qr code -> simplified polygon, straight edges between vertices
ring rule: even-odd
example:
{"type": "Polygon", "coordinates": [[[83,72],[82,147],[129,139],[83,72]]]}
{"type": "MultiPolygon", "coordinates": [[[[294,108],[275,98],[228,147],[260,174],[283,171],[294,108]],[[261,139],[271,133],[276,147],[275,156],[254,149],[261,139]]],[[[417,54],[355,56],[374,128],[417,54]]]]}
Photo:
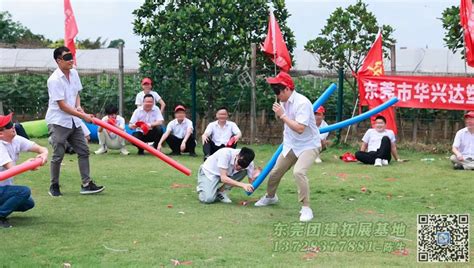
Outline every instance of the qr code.
{"type": "Polygon", "coordinates": [[[434,214],[428,214],[426,215],[418,215],[417,224],[417,254],[418,262],[469,262],[469,214],[450,214],[446,215],[434,214]]]}

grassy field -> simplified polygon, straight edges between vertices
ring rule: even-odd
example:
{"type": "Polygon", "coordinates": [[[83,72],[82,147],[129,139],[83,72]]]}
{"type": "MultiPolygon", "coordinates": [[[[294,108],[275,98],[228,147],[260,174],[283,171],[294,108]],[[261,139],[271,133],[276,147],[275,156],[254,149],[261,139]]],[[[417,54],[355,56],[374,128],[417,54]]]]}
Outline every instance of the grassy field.
{"type": "MultiPolygon", "coordinates": [[[[9,218],[15,228],[0,230],[0,267],[36,267],[41,266],[62,267],[64,263],[77,267],[151,267],[171,267],[179,261],[181,265],[202,266],[264,267],[273,266],[283,267],[420,266],[416,261],[416,228],[417,214],[472,213],[474,201],[474,171],[453,171],[446,155],[424,154],[405,150],[400,152],[401,157],[411,161],[404,163],[395,163],[385,168],[376,168],[355,163],[344,163],[336,158],[349,148],[333,148],[323,153],[323,164],[313,166],[309,173],[314,217],[312,224],[300,225],[296,189],[291,173],[284,177],[278,192],[280,203],[272,207],[257,208],[252,205],[265,192],[266,184],[249,197],[240,189],[234,189],[230,194],[233,204],[200,204],[195,193],[196,173],[202,159],[185,156],[174,157],[181,163],[193,170],[193,176],[186,177],[150,155],[139,157],[135,155],[136,149],[130,146],[131,156],[121,156],[116,151],[101,156],[91,155],[92,178],[99,184],[106,186],[104,193],[92,196],[79,195],[80,182],[76,156],[66,156],[62,166],[61,182],[63,198],[51,198],[47,193],[49,185],[49,165],[35,172],[29,172],[17,177],[16,184],[30,186],[37,206],[27,213],[15,213],[9,218]],[[357,235],[357,228],[370,225],[371,236],[357,235]],[[406,250],[396,250],[399,245],[406,245],[406,250]],[[330,232],[332,227],[337,226],[337,234],[330,232]],[[434,161],[420,161],[424,158],[434,158],[434,161]],[[321,233],[317,234],[318,226],[322,226],[321,233]]],[[[257,154],[256,163],[262,167],[277,146],[253,146],[257,154]]],[[[91,151],[97,149],[97,144],[91,144],[91,151]]],[[[45,145],[47,141],[43,139],[36,142],[45,145]]]]}

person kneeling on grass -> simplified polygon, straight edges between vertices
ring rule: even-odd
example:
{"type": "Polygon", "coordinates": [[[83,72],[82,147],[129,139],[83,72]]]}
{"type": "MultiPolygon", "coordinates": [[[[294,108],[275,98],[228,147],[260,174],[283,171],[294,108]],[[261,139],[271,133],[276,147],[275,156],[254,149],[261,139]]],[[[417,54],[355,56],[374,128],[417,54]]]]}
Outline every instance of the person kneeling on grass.
{"type": "MultiPolygon", "coordinates": [[[[103,129],[102,127],[98,127],[98,136],[100,148],[94,154],[102,154],[107,153],[108,149],[119,149],[122,155],[128,155],[129,153],[125,147],[125,140],[121,137],[116,134],[103,129]]],[[[109,105],[105,107],[106,116],[104,116],[101,120],[112,125],[124,131],[125,129],[125,120],[122,116],[118,115],[118,108],[114,105],[109,105]]]]}
{"type": "Polygon", "coordinates": [[[464,115],[465,123],[466,127],[458,131],[455,136],[452,148],[452,152],[454,153],[450,158],[453,164],[453,168],[456,169],[474,170],[474,111],[470,111],[464,115]]]}
{"type": "Polygon", "coordinates": [[[259,175],[260,170],[255,170],[253,161],[255,156],[255,154],[253,150],[244,146],[242,149],[222,148],[206,159],[206,160],[201,166],[198,173],[198,182],[197,189],[199,200],[203,203],[211,203],[218,201],[225,203],[230,203],[232,202],[226,193],[234,186],[243,188],[246,192],[253,192],[253,187],[250,183],[259,175]],[[249,178],[249,184],[241,182],[247,174],[249,178]],[[219,183],[223,183],[223,185],[219,187],[219,183]]]}
{"type": "Polygon", "coordinates": [[[195,152],[196,142],[193,132],[194,128],[193,127],[192,121],[186,118],[186,110],[184,106],[178,104],[174,110],[175,119],[168,123],[166,131],[161,138],[159,143],[157,149],[161,151],[163,142],[166,141],[172,151],[169,155],[179,155],[183,152],[189,152],[189,156],[195,157],[197,156],[195,152]]]}
{"type": "MultiPolygon", "coordinates": [[[[37,157],[42,159],[42,165],[46,164],[48,157],[48,150],[44,147],[40,146],[29,140],[16,134],[14,125],[11,121],[12,114],[4,116],[0,116],[0,172],[4,171],[11,168],[16,165],[20,152],[34,152],[38,154],[37,157]]],[[[17,211],[24,212],[34,207],[34,202],[31,196],[31,190],[26,186],[21,186],[13,185],[13,177],[2,181],[0,181],[0,227],[7,228],[12,227],[7,218],[12,212],[17,211]]]]}
{"type": "Polygon", "coordinates": [[[362,139],[363,142],[361,146],[360,150],[355,153],[357,160],[365,164],[372,164],[377,167],[385,166],[388,165],[391,160],[391,154],[398,161],[402,162],[398,155],[396,145],[396,139],[393,131],[386,129],[386,121],[385,117],[378,115],[375,120],[374,128],[369,129],[365,134],[362,139]]]}

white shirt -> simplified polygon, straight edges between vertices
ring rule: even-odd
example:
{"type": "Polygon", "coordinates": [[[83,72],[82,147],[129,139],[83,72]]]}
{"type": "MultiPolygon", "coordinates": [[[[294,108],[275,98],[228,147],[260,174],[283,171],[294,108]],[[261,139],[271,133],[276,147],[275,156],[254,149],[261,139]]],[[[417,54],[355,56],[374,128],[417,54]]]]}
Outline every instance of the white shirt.
{"type": "Polygon", "coordinates": [[[455,136],[453,146],[457,148],[459,150],[463,157],[469,157],[474,158],[474,134],[469,132],[468,128],[466,127],[456,132],[455,136]]]}
{"type": "Polygon", "coordinates": [[[207,136],[212,136],[212,141],[218,146],[227,144],[227,143],[232,136],[240,134],[241,132],[236,123],[227,120],[224,126],[222,128],[218,123],[218,121],[216,121],[209,123],[204,132],[207,136]]]}
{"type": "MultiPolygon", "coordinates": [[[[143,109],[143,105],[135,110],[131,118],[130,123],[134,124],[139,121],[142,121],[149,124],[153,123],[158,120],[164,120],[160,110],[157,106],[153,106],[153,108],[148,112],[143,109]]],[[[143,132],[139,127],[135,130],[138,131],[143,132]]]]}
{"type": "Polygon", "coordinates": [[[77,117],[69,114],[61,110],[58,104],[58,100],[64,100],[66,104],[72,107],[76,107],[76,100],[79,93],[83,88],[78,74],[75,69],[71,69],[69,75],[69,81],[62,71],[58,67],[47,80],[48,93],[49,97],[48,108],[45,119],[46,119],[47,124],[54,124],[71,129],[73,120],[76,128],[80,126],[82,120],[77,117]]]}
{"type": "MultiPolygon", "coordinates": [[[[135,105],[141,106],[143,105],[143,101],[145,94],[143,91],[140,91],[136,96],[135,105]]],[[[155,103],[158,103],[161,98],[158,93],[154,91],[150,91],[150,93],[153,97],[155,101],[155,103]]]]}
{"type": "MultiPolygon", "coordinates": [[[[320,139],[322,140],[326,140],[329,134],[329,132],[325,132],[327,133],[320,133],[320,139]]],[[[326,121],[324,120],[322,120],[320,126],[319,125],[318,130],[322,128],[328,127],[328,125],[326,121]]]]}
{"type": "MultiPolygon", "coordinates": [[[[226,169],[227,171],[226,175],[230,177],[238,172],[234,168],[238,154],[240,153],[240,149],[226,148],[222,148],[209,157],[201,166],[202,170],[206,176],[208,178],[212,180],[216,178],[220,180],[220,169],[226,169]]],[[[254,165],[253,160],[246,169],[248,177],[252,177],[254,170],[254,165]]]]}
{"type": "Polygon", "coordinates": [[[364,136],[363,135],[362,141],[368,144],[368,152],[375,151],[377,151],[380,147],[383,136],[387,136],[393,144],[396,142],[396,139],[393,131],[388,129],[387,129],[382,132],[378,132],[376,129],[372,128],[368,129],[364,136]]]}
{"type": "Polygon", "coordinates": [[[192,121],[187,118],[185,118],[180,124],[177,119],[175,119],[168,123],[167,127],[167,131],[171,131],[172,134],[176,137],[180,139],[183,139],[189,129],[193,130],[193,126],[192,121]]]}
{"type": "MultiPolygon", "coordinates": [[[[115,126],[122,129],[125,129],[125,120],[122,116],[118,115],[116,115],[116,122],[115,126]]],[[[109,117],[107,115],[102,118],[102,121],[107,122],[108,122],[109,117]]]]}
{"type": "MultiPolygon", "coordinates": [[[[1,140],[0,143],[0,172],[7,169],[2,166],[12,161],[15,166],[17,161],[18,161],[20,152],[25,152],[30,150],[35,144],[35,143],[23,137],[16,135],[13,139],[11,143],[1,140]]],[[[6,180],[0,182],[0,186],[11,185],[13,184],[13,177],[6,180]]]]}
{"type": "Polygon", "coordinates": [[[286,102],[282,102],[282,105],[285,111],[284,113],[288,118],[301,124],[305,125],[304,132],[300,134],[293,130],[286,124],[284,124],[283,139],[283,156],[286,156],[291,149],[298,158],[303,151],[314,149],[321,147],[320,133],[316,125],[315,118],[311,102],[304,96],[295,91],[294,90],[290,97],[286,102]]]}

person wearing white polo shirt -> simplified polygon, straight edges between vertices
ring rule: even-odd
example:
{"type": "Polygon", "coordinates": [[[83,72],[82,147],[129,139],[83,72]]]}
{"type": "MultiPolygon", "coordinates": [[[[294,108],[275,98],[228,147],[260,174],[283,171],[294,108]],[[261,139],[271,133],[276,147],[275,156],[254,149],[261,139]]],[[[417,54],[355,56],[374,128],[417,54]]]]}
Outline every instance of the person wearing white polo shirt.
{"type": "Polygon", "coordinates": [[[179,155],[183,152],[189,152],[189,156],[195,157],[197,156],[195,152],[196,142],[193,132],[194,128],[193,127],[192,121],[186,118],[186,109],[183,105],[179,105],[175,107],[174,112],[175,119],[168,123],[166,131],[161,138],[159,143],[157,149],[161,151],[163,142],[166,141],[172,151],[169,155],[179,155]]]}
{"type": "Polygon", "coordinates": [[[377,167],[388,166],[391,160],[391,155],[398,161],[402,162],[398,155],[396,144],[396,138],[394,133],[392,130],[386,129],[386,120],[384,116],[378,115],[375,119],[374,127],[368,130],[365,134],[362,139],[362,144],[360,150],[355,153],[355,156],[357,160],[365,164],[371,164],[377,167]]]}
{"type": "Polygon", "coordinates": [[[204,156],[204,160],[221,148],[227,147],[236,148],[238,140],[242,137],[241,132],[236,123],[228,120],[229,114],[228,109],[224,106],[217,109],[216,116],[216,121],[209,123],[204,132],[202,136],[203,148],[204,156]]]}
{"type": "Polygon", "coordinates": [[[319,155],[321,144],[319,133],[316,123],[311,102],[303,95],[295,91],[293,80],[289,74],[281,71],[276,77],[267,78],[267,82],[270,84],[276,96],[282,103],[273,103],[273,110],[278,118],[283,121],[284,125],[283,138],[283,149],[269,175],[267,193],[259,201],[255,203],[256,207],[271,205],[278,202],[278,198],[276,192],[281,179],[290,168],[294,165],[293,175],[298,188],[298,200],[302,205],[299,220],[304,222],[309,221],[313,218],[313,212],[310,206],[310,196],[309,181],[306,173],[319,155]]]}
{"type": "MultiPolygon", "coordinates": [[[[98,127],[97,133],[100,147],[94,154],[103,154],[108,152],[108,149],[112,149],[119,150],[122,155],[128,155],[129,153],[125,146],[125,139],[124,139],[116,134],[108,131],[102,128],[103,127],[98,127]]],[[[118,115],[118,107],[112,104],[110,104],[105,107],[105,112],[106,116],[103,117],[102,120],[103,121],[124,131],[125,131],[125,120],[122,116],[118,115]]]]}
{"type": "MultiPolygon", "coordinates": [[[[322,106],[320,106],[315,113],[316,125],[318,127],[318,131],[320,129],[328,126],[327,122],[324,120],[325,116],[325,108],[322,106]]],[[[325,150],[328,145],[329,145],[329,141],[327,139],[329,132],[325,132],[327,133],[320,133],[321,145],[321,149],[320,153],[325,150]]],[[[318,156],[315,161],[315,163],[322,163],[320,156],[318,156]]]]}
{"type": "Polygon", "coordinates": [[[203,203],[209,204],[218,201],[225,203],[232,203],[232,202],[227,193],[231,190],[232,187],[239,187],[248,192],[253,192],[252,182],[259,174],[261,170],[255,169],[253,161],[255,157],[255,153],[252,149],[245,147],[241,149],[225,148],[221,149],[207,159],[201,166],[198,172],[198,181],[197,190],[199,200],[203,203]],[[246,176],[249,178],[249,183],[245,183],[241,182],[246,176]],[[219,186],[222,182],[223,185],[219,186]]]}
{"type": "MultiPolygon", "coordinates": [[[[143,101],[143,105],[135,110],[130,120],[129,124],[129,128],[136,131],[131,135],[146,143],[153,142],[153,147],[157,148],[159,142],[163,134],[162,127],[163,121],[163,117],[160,111],[156,105],[155,105],[153,96],[150,94],[146,94],[143,101]]],[[[144,155],[144,150],[137,146],[138,150],[138,155],[144,155]]]]}
{"type": "Polygon", "coordinates": [[[53,150],[53,155],[51,161],[51,185],[49,190],[49,194],[54,197],[58,197],[62,195],[60,191],[59,180],[61,165],[65,153],[67,141],[71,145],[78,156],[78,164],[82,182],[80,194],[92,194],[102,192],[105,187],[96,185],[90,177],[89,152],[89,148],[84,137],[84,131],[81,126],[81,118],[88,122],[92,122],[92,116],[85,113],[81,106],[81,101],[79,93],[82,89],[82,85],[78,73],[73,67],[74,62],[73,56],[68,48],[63,46],[54,50],[53,55],[58,67],[51,75],[48,79],[47,83],[49,99],[47,112],[45,117],[49,129],[53,150]]]}
{"type": "Polygon", "coordinates": [[[151,78],[147,77],[143,78],[141,83],[142,91],[138,92],[135,99],[135,104],[138,108],[142,106],[143,104],[143,100],[145,95],[150,94],[152,95],[156,104],[159,104],[161,113],[164,114],[165,109],[166,105],[162,98],[161,97],[157,92],[152,90],[152,86],[153,82],[152,82],[151,78]]]}
{"type": "MultiPolygon", "coordinates": [[[[32,152],[37,153],[36,157],[42,159],[42,165],[46,164],[48,157],[48,150],[44,147],[40,146],[33,142],[21,136],[17,135],[12,120],[12,114],[4,116],[0,114],[0,172],[1,172],[14,167],[18,160],[21,152],[32,152]]],[[[35,204],[31,196],[31,191],[29,187],[16,185],[13,184],[13,177],[0,181],[0,228],[8,228],[12,227],[7,218],[12,212],[17,211],[24,212],[33,208],[35,204]]]]}
{"type": "Polygon", "coordinates": [[[469,111],[464,115],[465,125],[466,127],[460,130],[456,133],[452,147],[453,154],[450,158],[453,164],[453,168],[456,169],[474,170],[474,111],[469,111]]]}

